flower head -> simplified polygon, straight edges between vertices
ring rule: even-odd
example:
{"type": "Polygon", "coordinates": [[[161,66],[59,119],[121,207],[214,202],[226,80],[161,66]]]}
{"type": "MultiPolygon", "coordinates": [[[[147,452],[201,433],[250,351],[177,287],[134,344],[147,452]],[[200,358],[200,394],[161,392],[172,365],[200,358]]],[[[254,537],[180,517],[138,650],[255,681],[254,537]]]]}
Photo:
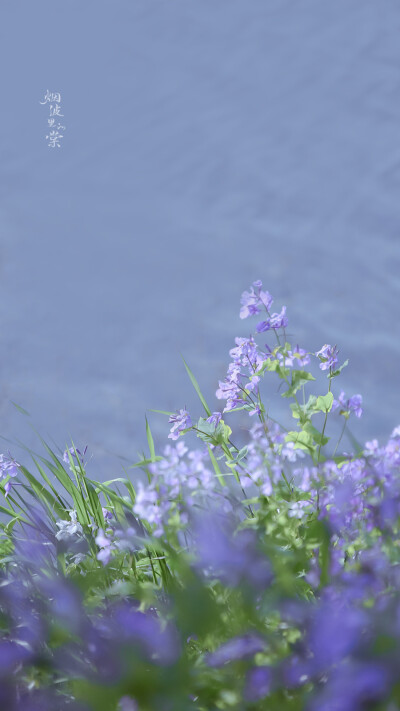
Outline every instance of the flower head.
{"type": "Polygon", "coordinates": [[[280,313],[275,313],[270,316],[267,320],[259,322],[256,327],[257,333],[261,333],[273,329],[286,328],[288,324],[288,319],[286,315],[286,306],[283,306],[280,313]]]}
{"type": "Polygon", "coordinates": [[[77,535],[83,534],[83,529],[81,524],[77,520],[77,512],[73,510],[69,512],[69,514],[71,521],[64,520],[60,520],[55,523],[59,529],[58,533],[56,535],[57,540],[66,540],[77,535]]]}
{"type": "Polygon", "coordinates": [[[338,360],[337,356],[339,352],[336,345],[332,346],[326,343],[319,351],[314,354],[320,358],[320,370],[326,370],[329,368],[334,368],[337,364],[338,360]]]}
{"type": "Polygon", "coordinates": [[[241,298],[240,318],[243,319],[253,315],[257,315],[260,311],[260,307],[264,307],[268,312],[273,302],[273,297],[266,291],[261,291],[262,283],[259,279],[253,283],[253,284],[249,291],[243,291],[241,298]]]}
{"type": "Polygon", "coordinates": [[[17,476],[19,469],[21,465],[14,460],[10,454],[6,459],[3,454],[0,454],[0,479],[4,476],[9,476],[13,477],[17,476]]]}
{"type": "Polygon", "coordinates": [[[217,427],[222,417],[222,414],[219,412],[213,412],[211,416],[207,418],[207,420],[206,421],[211,424],[215,424],[215,427],[217,427]]]}
{"type": "Polygon", "coordinates": [[[332,408],[333,411],[339,408],[339,414],[342,414],[348,417],[352,411],[358,419],[361,417],[363,411],[362,404],[362,397],[359,393],[347,399],[343,390],[341,392],[338,398],[333,401],[332,408]]]}
{"type": "Polygon", "coordinates": [[[178,439],[182,431],[192,427],[192,422],[189,414],[186,409],[180,409],[177,413],[169,417],[169,423],[173,423],[168,437],[174,440],[178,439]]]}

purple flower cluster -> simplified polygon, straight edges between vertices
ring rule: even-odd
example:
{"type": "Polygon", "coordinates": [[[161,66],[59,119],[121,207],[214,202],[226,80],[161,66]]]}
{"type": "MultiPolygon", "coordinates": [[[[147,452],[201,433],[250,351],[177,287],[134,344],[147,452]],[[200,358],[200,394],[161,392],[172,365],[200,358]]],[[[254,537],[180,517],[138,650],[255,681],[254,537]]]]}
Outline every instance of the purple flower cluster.
{"type": "Polygon", "coordinates": [[[197,503],[204,502],[208,495],[218,496],[216,492],[216,479],[214,473],[205,465],[208,454],[206,449],[189,451],[182,441],[175,446],[168,445],[164,450],[162,459],[149,465],[152,478],[150,483],[146,485],[139,483],[135,504],[133,510],[136,515],[150,526],[154,536],[162,536],[165,528],[175,515],[179,513],[179,525],[185,525],[188,520],[187,509],[197,503]]]}
{"type": "Polygon", "coordinates": [[[271,423],[267,426],[259,422],[250,429],[250,441],[247,447],[247,453],[245,465],[240,476],[240,482],[242,487],[247,490],[251,486],[257,487],[259,494],[267,497],[272,495],[275,487],[284,480],[283,474],[287,479],[291,479],[291,465],[299,459],[304,457],[304,453],[299,449],[295,449],[292,442],[285,443],[285,436],[278,424],[271,423]]]}
{"type": "Polygon", "coordinates": [[[256,373],[261,367],[266,357],[259,349],[253,337],[247,338],[241,338],[237,337],[235,340],[236,346],[229,351],[232,361],[229,365],[227,375],[224,381],[219,381],[219,387],[216,392],[217,399],[226,399],[227,403],[223,411],[226,412],[247,402],[252,403],[251,415],[259,408],[254,402],[253,396],[257,397],[260,378],[256,373]]]}

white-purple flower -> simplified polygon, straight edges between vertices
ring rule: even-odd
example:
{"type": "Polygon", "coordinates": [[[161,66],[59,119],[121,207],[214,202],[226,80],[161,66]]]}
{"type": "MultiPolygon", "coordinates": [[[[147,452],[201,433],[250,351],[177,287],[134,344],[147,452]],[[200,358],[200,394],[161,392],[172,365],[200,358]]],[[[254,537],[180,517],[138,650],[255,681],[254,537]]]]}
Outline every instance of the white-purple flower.
{"type": "Polygon", "coordinates": [[[83,534],[83,530],[82,526],[77,519],[77,512],[73,510],[69,512],[70,520],[60,520],[55,523],[59,529],[58,533],[56,535],[57,540],[66,540],[72,537],[78,536],[83,534]]]}
{"type": "Polygon", "coordinates": [[[177,413],[169,417],[169,423],[173,423],[168,437],[174,440],[178,439],[182,431],[192,427],[192,422],[189,414],[186,409],[180,409],[177,413]]]}
{"type": "Polygon", "coordinates": [[[332,346],[326,343],[315,355],[320,358],[320,370],[326,370],[330,368],[335,368],[338,362],[338,350],[336,345],[332,346]]]}
{"type": "Polygon", "coordinates": [[[14,460],[10,454],[8,458],[5,458],[3,454],[0,454],[0,479],[4,476],[8,476],[13,477],[17,476],[19,469],[21,465],[14,460]]]}

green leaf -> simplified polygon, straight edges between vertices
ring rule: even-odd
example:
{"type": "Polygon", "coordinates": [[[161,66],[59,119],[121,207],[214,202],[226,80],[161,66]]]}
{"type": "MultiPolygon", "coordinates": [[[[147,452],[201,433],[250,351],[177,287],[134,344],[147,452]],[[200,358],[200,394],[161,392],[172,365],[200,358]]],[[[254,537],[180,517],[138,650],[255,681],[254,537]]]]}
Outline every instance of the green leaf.
{"type": "Polygon", "coordinates": [[[10,401],[12,404],[20,413],[30,417],[30,413],[22,407],[13,401],[10,401]]]}
{"type": "Polygon", "coordinates": [[[323,446],[328,443],[330,438],[326,436],[322,436],[322,433],[318,429],[313,426],[311,422],[307,422],[303,427],[303,431],[305,431],[311,435],[315,443],[319,445],[323,446]]]}
{"type": "Polygon", "coordinates": [[[315,451],[315,447],[313,443],[313,438],[311,434],[303,430],[299,432],[297,431],[290,431],[285,437],[285,442],[294,442],[295,448],[299,448],[309,453],[313,453],[315,451]]]}
{"type": "Polygon", "coordinates": [[[348,358],[340,367],[331,373],[330,373],[326,376],[331,379],[331,378],[336,377],[340,374],[344,367],[345,368],[348,364],[349,362],[348,358]]]}
{"type": "Polygon", "coordinates": [[[291,397],[302,387],[304,383],[315,379],[310,372],[298,370],[293,370],[291,374],[291,384],[288,389],[283,394],[282,392],[282,397],[291,397]]]}
{"type": "Polygon", "coordinates": [[[200,401],[201,401],[206,412],[209,418],[212,414],[210,409],[207,404],[205,399],[201,392],[200,388],[196,379],[186,362],[182,356],[183,361],[187,372],[189,376],[195,390],[199,397],[200,401]]]}
{"type": "Polygon", "coordinates": [[[145,417],[146,425],[146,434],[150,452],[151,462],[154,462],[156,456],[155,451],[154,442],[149,424],[148,423],[147,417],[145,417]]]}
{"type": "Polygon", "coordinates": [[[232,429],[221,420],[216,427],[214,423],[209,423],[206,419],[200,417],[196,426],[199,431],[196,432],[197,436],[204,441],[216,445],[221,445],[229,441],[229,438],[232,433],[232,429]]]}
{"type": "Polygon", "coordinates": [[[213,467],[217,477],[219,480],[222,486],[226,486],[226,483],[223,475],[221,471],[218,463],[210,447],[208,445],[208,450],[211,461],[213,465],[213,467]]]}
{"type": "Polygon", "coordinates": [[[318,410],[326,413],[330,411],[332,407],[333,401],[333,395],[330,391],[324,396],[318,396],[317,399],[316,403],[316,407],[318,410]]]}

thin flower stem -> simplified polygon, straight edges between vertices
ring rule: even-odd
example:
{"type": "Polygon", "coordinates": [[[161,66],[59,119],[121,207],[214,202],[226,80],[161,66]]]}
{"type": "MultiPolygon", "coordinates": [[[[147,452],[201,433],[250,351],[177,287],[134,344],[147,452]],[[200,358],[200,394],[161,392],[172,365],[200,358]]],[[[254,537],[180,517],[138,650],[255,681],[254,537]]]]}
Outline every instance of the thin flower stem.
{"type": "Polygon", "coordinates": [[[344,434],[347,424],[347,420],[345,417],[344,425],[343,425],[341,433],[337,443],[335,449],[333,453],[333,456],[335,456],[336,452],[344,434]]]}
{"type": "MultiPolygon", "coordinates": [[[[325,416],[323,427],[321,435],[321,440],[319,446],[318,452],[317,463],[321,462],[320,461],[320,456],[322,444],[322,439],[323,441],[328,415],[328,411],[326,411],[325,416]]],[[[328,393],[332,392],[331,391],[331,384],[332,380],[330,377],[329,382],[329,386],[328,393]]],[[[330,374],[332,373],[332,369],[330,366],[330,374]]]]}

